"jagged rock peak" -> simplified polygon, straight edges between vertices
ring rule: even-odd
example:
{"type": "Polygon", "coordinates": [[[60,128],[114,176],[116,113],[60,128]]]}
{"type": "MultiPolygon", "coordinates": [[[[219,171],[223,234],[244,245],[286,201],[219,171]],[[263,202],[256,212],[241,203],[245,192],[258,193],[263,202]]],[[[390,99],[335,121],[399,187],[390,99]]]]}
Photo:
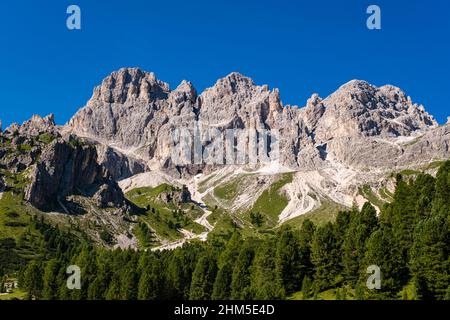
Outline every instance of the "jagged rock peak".
{"type": "Polygon", "coordinates": [[[390,108],[396,111],[405,111],[409,113],[417,112],[423,114],[424,120],[429,125],[437,125],[437,123],[432,116],[425,112],[425,108],[421,105],[415,104],[412,101],[411,97],[407,96],[400,88],[392,85],[386,85],[379,87],[373,85],[363,80],[352,80],[341,86],[337,91],[336,91],[329,96],[326,100],[333,102],[347,102],[351,101],[359,103],[370,109],[377,109],[390,108]]]}
{"type": "Polygon", "coordinates": [[[431,115],[426,112],[423,106],[412,103],[411,99],[400,89],[391,85],[387,85],[380,87],[373,86],[365,81],[357,80],[352,80],[341,87],[323,101],[325,108],[325,112],[318,125],[316,134],[319,140],[325,141],[333,138],[337,138],[353,136],[408,136],[417,131],[437,126],[437,123],[431,115]]]}
{"type": "Polygon", "coordinates": [[[23,135],[33,136],[37,136],[42,133],[48,132],[49,133],[56,133],[54,114],[50,114],[43,118],[38,115],[33,115],[31,119],[24,122],[18,129],[19,133],[23,135]]]}
{"type": "Polygon", "coordinates": [[[342,85],[340,87],[338,90],[346,90],[353,91],[357,90],[372,91],[376,88],[372,85],[366,81],[357,79],[353,79],[342,85]]]}
{"type": "Polygon", "coordinates": [[[306,106],[303,108],[299,109],[299,113],[301,117],[310,130],[313,131],[323,114],[325,110],[325,106],[324,106],[322,98],[315,92],[307,101],[306,106]]]}
{"type": "Polygon", "coordinates": [[[198,102],[198,106],[200,110],[200,120],[211,125],[236,128],[247,127],[264,127],[268,118],[273,117],[272,113],[280,112],[282,108],[278,90],[274,90],[270,91],[267,85],[260,86],[256,85],[252,79],[234,71],[223,78],[218,80],[213,87],[206,89],[199,97],[198,102]]]}
{"type": "Polygon", "coordinates": [[[306,107],[314,107],[322,103],[322,98],[316,93],[314,93],[307,101],[306,107]]]}
{"type": "Polygon", "coordinates": [[[168,84],[157,79],[154,73],[150,72],[145,72],[138,68],[123,68],[114,72],[103,80],[102,84],[95,88],[94,92],[89,104],[93,104],[99,102],[122,104],[140,101],[148,103],[155,100],[166,99],[170,91],[169,85],[168,84]]]}
{"type": "Polygon", "coordinates": [[[176,104],[178,104],[185,101],[189,101],[194,104],[197,98],[197,92],[191,82],[184,80],[183,80],[174,91],[171,92],[170,96],[176,104]]]}
{"type": "MultiPolygon", "coordinates": [[[[219,79],[212,88],[206,90],[215,90],[226,93],[231,93],[233,94],[240,91],[249,90],[257,87],[252,79],[241,74],[237,72],[232,72],[223,78],[219,79]]],[[[263,85],[264,91],[268,91],[268,87],[263,85]]]]}

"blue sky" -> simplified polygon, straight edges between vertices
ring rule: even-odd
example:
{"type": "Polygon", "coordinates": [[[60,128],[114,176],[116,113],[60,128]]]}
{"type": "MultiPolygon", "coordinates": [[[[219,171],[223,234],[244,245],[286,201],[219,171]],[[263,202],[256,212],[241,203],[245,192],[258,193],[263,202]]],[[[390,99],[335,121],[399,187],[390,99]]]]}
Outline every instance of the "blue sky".
{"type": "Polygon", "coordinates": [[[415,102],[422,103],[442,124],[450,114],[450,62],[450,5],[448,1],[388,0],[304,1],[286,0],[270,1],[258,0],[152,1],[134,0],[120,1],[48,0],[0,1],[0,92],[1,96],[0,117],[6,125],[12,122],[21,122],[36,114],[44,115],[53,112],[58,123],[63,124],[91,97],[93,88],[107,75],[120,67],[137,66],[156,73],[157,77],[175,87],[184,79],[192,81],[199,92],[210,86],[219,78],[233,71],[238,71],[253,78],[256,83],[280,88],[283,103],[303,106],[312,93],[317,92],[324,98],[344,83],[354,78],[366,80],[376,85],[391,84],[401,87],[415,102]],[[69,31],[66,27],[66,8],[72,4],[79,5],[82,12],[82,31],[69,31]],[[372,4],[380,5],[382,12],[382,31],[367,30],[366,25],[366,8],[372,4]]]}

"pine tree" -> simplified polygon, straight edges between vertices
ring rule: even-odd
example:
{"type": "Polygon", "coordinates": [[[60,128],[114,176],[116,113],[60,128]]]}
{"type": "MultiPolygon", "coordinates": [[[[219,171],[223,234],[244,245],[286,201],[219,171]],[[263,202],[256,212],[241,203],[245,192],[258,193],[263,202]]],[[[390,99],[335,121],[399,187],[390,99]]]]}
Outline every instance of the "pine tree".
{"type": "Polygon", "coordinates": [[[218,262],[218,267],[220,268],[231,261],[235,261],[239,253],[239,250],[242,244],[242,237],[240,233],[236,231],[232,235],[230,239],[227,243],[224,250],[223,251],[219,257],[218,262]]]}
{"type": "Polygon", "coordinates": [[[377,298],[394,298],[405,283],[405,279],[403,277],[405,267],[401,251],[397,248],[392,230],[387,227],[382,227],[382,228],[374,232],[369,239],[367,243],[367,251],[364,261],[364,265],[361,271],[361,275],[364,284],[368,276],[366,273],[367,267],[373,265],[379,267],[381,272],[381,289],[374,289],[370,292],[372,297],[377,298]]]}
{"type": "Polygon", "coordinates": [[[232,274],[232,265],[231,261],[222,266],[222,268],[218,271],[213,287],[212,300],[226,300],[230,299],[231,290],[232,274]]]}
{"type": "Polygon", "coordinates": [[[214,281],[216,277],[217,267],[215,259],[211,255],[207,254],[200,258],[193,273],[191,287],[189,296],[190,300],[210,300],[212,294],[214,281]]]}
{"type": "Polygon", "coordinates": [[[102,275],[98,275],[89,285],[88,292],[88,300],[103,300],[105,297],[106,292],[105,283],[105,279],[102,275]]]}
{"type": "Polygon", "coordinates": [[[97,252],[92,246],[88,245],[83,245],[80,252],[75,260],[74,265],[80,266],[81,270],[81,290],[73,290],[72,294],[75,300],[83,300],[87,299],[88,293],[88,284],[94,281],[94,277],[95,277],[97,273],[96,256],[97,252]]]}
{"type": "Polygon", "coordinates": [[[414,233],[414,243],[411,250],[411,270],[416,279],[418,279],[418,292],[422,299],[444,299],[448,285],[450,281],[450,268],[449,251],[450,227],[448,215],[438,214],[419,222],[414,233]]]}
{"type": "Polygon", "coordinates": [[[134,263],[130,263],[121,273],[120,279],[121,287],[121,300],[135,300],[137,299],[139,280],[139,276],[136,271],[136,267],[134,263]]]}
{"type": "Polygon", "coordinates": [[[331,287],[335,284],[339,269],[339,252],[336,244],[336,240],[332,223],[327,223],[316,230],[312,244],[311,258],[315,269],[315,282],[318,290],[322,290],[331,287]]]}
{"type": "Polygon", "coordinates": [[[165,279],[164,297],[165,299],[178,300],[184,300],[189,299],[192,278],[194,270],[197,264],[198,256],[204,252],[200,253],[197,247],[188,245],[174,251],[168,259],[164,268],[166,280],[165,279]]]}
{"type": "Polygon", "coordinates": [[[108,300],[120,300],[121,298],[121,288],[119,276],[117,273],[112,279],[110,283],[105,297],[107,301],[108,300]]]}
{"type": "Polygon", "coordinates": [[[306,275],[303,279],[302,285],[302,289],[303,299],[308,299],[311,297],[312,283],[311,279],[307,276],[306,275]]]}
{"type": "Polygon", "coordinates": [[[419,174],[414,182],[414,188],[416,192],[415,196],[416,200],[416,219],[415,224],[421,219],[428,217],[431,213],[432,209],[433,200],[435,196],[435,187],[436,179],[430,175],[426,174],[419,174]]]}
{"type": "Polygon", "coordinates": [[[138,300],[156,300],[160,298],[160,282],[158,276],[150,270],[144,270],[141,275],[138,286],[138,300]]]}
{"type": "Polygon", "coordinates": [[[139,284],[138,298],[142,300],[155,300],[160,299],[163,295],[163,269],[161,261],[151,253],[146,257],[148,258],[146,266],[141,272],[141,276],[139,284]]]}
{"type": "Polygon", "coordinates": [[[334,224],[335,234],[337,241],[337,245],[339,248],[342,247],[347,231],[350,226],[352,214],[350,211],[339,211],[337,215],[336,220],[334,224]]]}
{"type": "Polygon", "coordinates": [[[351,217],[351,221],[347,229],[342,246],[342,259],[341,263],[343,267],[343,271],[345,278],[350,284],[355,285],[357,279],[358,280],[363,258],[364,260],[366,246],[366,242],[372,233],[378,226],[375,208],[368,202],[363,205],[361,212],[353,211],[351,217]]]}
{"type": "MultiPolygon", "coordinates": [[[[412,244],[412,237],[415,224],[417,220],[417,206],[416,204],[417,200],[415,197],[416,191],[413,185],[408,183],[400,176],[398,176],[397,181],[396,190],[394,194],[394,200],[391,204],[387,206],[386,214],[389,215],[389,224],[392,228],[395,243],[394,245],[401,251],[404,265],[407,266],[408,256],[408,252],[412,244]]],[[[401,277],[407,277],[407,273],[403,273],[401,277]]]]}
{"type": "Polygon", "coordinates": [[[375,209],[370,202],[366,202],[363,206],[361,210],[359,222],[364,225],[367,226],[367,233],[370,234],[375,230],[378,228],[378,224],[377,213],[375,209]]]}
{"type": "MultiPolygon", "coordinates": [[[[280,250],[285,250],[284,242],[287,241],[285,246],[288,246],[290,235],[286,235],[292,231],[290,230],[284,230],[285,236],[282,235],[278,243],[278,247],[276,251],[273,241],[266,241],[259,246],[256,252],[252,267],[251,268],[251,284],[252,298],[258,300],[268,300],[283,299],[285,296],[285,289],[282,284],[283,282],[280,278],[286,269],[286,265],[282,264],[280,265],[280,259],[284,256],[287,260],[287,264],[292,263],[290,253],[286,252],[290,249],[285,252],[286,255],[280,254],[280,250]]],[[[293,250],[298,251],[295,246],[293,250]]],[[[288,278],[284,278],[285,281],[288,278]]]]}
{"type": "Polygon", "coordinates": [[[433,200],[433,207],[432,209],[434,214],[442,213],[443,215],[450,213],[450,161],[447,161],[440,167],[436,176],[435,196],[433,200]]]}
{"type": "Polygon", "coordinates": [[[232,281],[231,288],[231,299],[236,300],[244,300],[250,296],[251,296],[251,289],[250,268],[252,264],[254,256],[254,250],[247,241],[242,246],[233,269],[232,281]]]}
{"type": "Polygon", "coordinates": [[[278,240],[276,244],[275,262],[276,280],[285,291],[288,294],[298,291],[301,287],[301,281],[303,277],[302,270],[301,258],[299,250],[299,242],[297,237],[289,226],[284,226],[278,234],[278,240]]]}
{"type": "Polygon", "coordinates": [[[58,297],[58,288],[57,277],[59,272],[60,266],[59,262],[55,259],[51,259],[53,260],[48,261],[44,270],[43,283],[43,287],[42,298],[45,300],[56,300],[58,297]]]}
{"type": "Polygon", "coordinates": [[[42,291],[43,284],[42,279],[42,272],[41,268],[37,262],[35,260],[29,264],[25,270],[23,277],[23,288],[27,291],[28,295],[28,299],[40,299],[42,291]]]}
{"type": "Polygon", "coordinates": [[[306,219],[303,223],[298,236],[298,247],[300,263],[300,273],[311,278],[314,274],[314,268],[311,259],[311,248],[312,242],[315,232],[315,226],[310,220],[306,219]]]}

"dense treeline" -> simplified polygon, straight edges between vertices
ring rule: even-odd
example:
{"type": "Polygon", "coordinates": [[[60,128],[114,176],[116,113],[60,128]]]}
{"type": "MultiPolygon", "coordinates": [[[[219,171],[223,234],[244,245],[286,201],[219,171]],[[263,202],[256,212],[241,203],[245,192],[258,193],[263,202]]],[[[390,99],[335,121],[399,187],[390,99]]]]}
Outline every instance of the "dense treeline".
{"type": "Polygon", "coordinates": [[[109,251],[84,244],[73,246],[66,244],[68,250],[62,251],[60,247],[50,261],[30,263],[21,273],[19,281],[31,298],[52,299],[284,299],[293,293],[301,291],[304,298],[317,298],[318,293],[331,288],[336,288],[336,298],[345,299],[347,291],[353,291],[356,299],[450,299],[450,161],[440,168],[436,178],[426,174],[420,174],[414,179],[407,181],[399,174],[393,201],[385,206],[378,217],[375,208],[367,202],[360,211],[356,209],[339,213],[334,223],[316,226],[307,219],[299,230],[284,226],[274,236],[267,236],[263,239],[243,238],[237,230],[225,240],[216,237],[206,243],[189,244],[177,250],[161,252],[122,250],[109,251]],[[66,267],[71,264],[81,266],[82,290],[68,290],[66,286],[66,267]],[[369,290],[366,285],[369,265],[379,266],[381,273],[381,290],[369,290]],[[413,288],[408,292],[405,287],[413,288]]]}

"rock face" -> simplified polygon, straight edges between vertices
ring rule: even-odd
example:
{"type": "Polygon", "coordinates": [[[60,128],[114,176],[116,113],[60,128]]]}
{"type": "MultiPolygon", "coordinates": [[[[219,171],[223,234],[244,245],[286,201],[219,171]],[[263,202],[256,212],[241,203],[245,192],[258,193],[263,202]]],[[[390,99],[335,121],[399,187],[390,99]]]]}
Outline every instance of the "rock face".
{"type": "Polygon", "coordinates": [[[324,100],[325,111],[314,129],[316,139],[319,144],[335,138],[367,136],[394,137],[403,136],[409,136],[412,132],[438,126],[436,121],[425,111],[423,107],[412,103],[410,98],[398,88],[389,85],[377,88],[363,81],[354,80],[344,85],[337,91],[324,100]]]}
{"type": "Polygon", "coordinates": [[[42,141],[36,136],[22,135],[18,132],[25,127],[16,125],[9,128],[0,134],[0,168],[5,169],[15,174],[23,172],[33,164],[39,156],[43,145],[50,140],[54,138],[49,132],[46,136],[47,141],[42,141]]]}
{"type": "Polygon", "coordinates": [[[132,149],[147,159],[157,158],[162,163],[169,161],[170,134],[176,128],[193,122],[197,118],[194,109],[194,103],[197,98],[196,92],[190,83],[183,81],[175,91],[169,91],[169,85],[156,79],[154,74],[144,72],[138,69],[122,69],[108,76],[100,86],[95,89],[93,96],[86,106],[77,113],[70,121],[67,127],[72,132],[80,136],[93,138],[101,142],[112,144],[128,150],[132,149]]]}
{"type": "Polygon", "coordinates": [[[184,186],[180,189],[176,189],[168,190],[161,192],[158,196],[158,200],[166,204],[175,203],[176,205],[183,204],[191,202],[191,195],[189,191],[186,186],[184,186]]]}
{"type": "Polygon", "coordinates": [[[118,185],[112,180],[110,180],[105,183],[101,185],[98,191],[94,194],[93,198],[96,202],[97,206],[101,208],[126,206],[126,202],[123,195],[122,191],[118,185]]]}
{"type": "Polygon", "coordinates": [[[48,209],[55,205],[67,196],[74,193],[89,193],[93,189],[101,188],[96,195],[98,202],[104,206],[108,204],[112,206],[117,207],[124,203],[124,198],[122,193],[117,191],[117,184],[108,180],[104,177],[104,170],[97,162],[97,153],[95,147],[87,145],[74,145],[59,138],[49,144],[42,153],[39,161],[30,175],[31,181],[26,190],[25,199],[36,207],[43,210],[48,209]]]}
{"type": "Polygon", "coordinates": [[[34,115],[32,118],[21,125],[18,130],[20,135],[25,136],[38,136],[44,133],[56,135],[57,131],[55,124],[54,117],[53,113],[43,118],[38,115],[34,115]]]}
{"type": "MultiPolygon", "coordinates": [[[[348,165],[376,167],[395,165],[391,154],[402,154],[410,151],[401,151],[396,144],[381,143],[379,139],[393,139],[418,135],[435,130],[437,123],[420,105],[414,104],[408,96],[398,88],[388,85],[379,88],[358,80],[350,81],[324,100],[315,94],[308,100],[305,107],[284,106],[280,100],[278,89],[271,90],[266,86],[258,86],[249,78],[237,73],[233,73],[217,81],[215,85],[198,95],[191,83],[184,81],[173,91],[163,82],[156,79],[155,75],[135,68],[120,70],[111,74],[95,90],[91,99],[66,125],[65,130],[77,135],[91,138],[102,143],[115,146],[132,152],[147,160],[155,160],[161,167],[170,172],[180,173],[180,166],[176,166],[172,161],[173,136],[178,128],[187,128],[193,132],[193,124],[198,123],[204,128],[218,130],[223,133],[227,128],[266,130],[278,133],[281,164],[294,170],[310,170],[328,166],[330,159],[348,165]],[[373,162],[366,161],[361,157],[367,151],[376,157],[373,162]]],[[[186,165],[183,170],[189,176],[207,168],[204,163],[200,165],[186,165]]],[[[425,144],[417,156],[425,161],[430,159],[430,144],[425,144]]],[[[211,142],[207,137],[202,137],[202,150],[209,149],[211,142]]],[[[444,135],[438,137],[439,143],[445,145],[448,138],[445,132],[437,131],[444,135]]],[[[110,169],[117,176],[127,176],[132,170],[123,174],[120,169],[110,169]]]]}
{"type": "Polygon", "coordinates": [[[113,180],[118,181],[122,180],[137,174],[142,173],[148,170],[148,168],[144,161],[123,154],[112,148],[102,144],[95,144],[98,156],[98,163],[106,170],[113,180]]]}
{"type": "Polygon", "coordinates": [[[269,90],[267,86],[256,86],[250,78],[245,77],[238,73],[232,73],[226,77],[217,81],[213,87],[206,90],[200,95],[198,100],[199,118],[202,123],[219,128],[259,128],[264,129],[268,128],[267,121],[272,116],[272,113],[280,112],[282,108],[278,92],[269,90]]]}

